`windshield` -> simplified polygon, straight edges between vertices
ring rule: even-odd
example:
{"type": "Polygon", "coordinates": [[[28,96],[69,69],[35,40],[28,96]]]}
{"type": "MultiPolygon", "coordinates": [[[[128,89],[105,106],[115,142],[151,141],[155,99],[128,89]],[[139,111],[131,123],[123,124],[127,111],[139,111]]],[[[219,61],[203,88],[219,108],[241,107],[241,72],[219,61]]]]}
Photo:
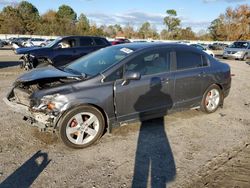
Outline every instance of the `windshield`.
{"type": "Polygon", "coordinates": [[[247,42],[234,42],[233,44],[228,47],[233,48],[242,48],[246,49],[248,47],[249,43],[247,42]]]}
{"type": "Polygon", "coordinates": [[[50,42],[44,47],[49,47],[49,48],[53,46],[59,41],[63,38],[59,37],[57,38],[51,42],[50,42]]]}
{"type": "Polygon", "coordinates": [[[102,72],[108,68],[109,67],[117,63],[134,51],[130,49],[122,47],[114,46],[112,47],[104,48],[88,55],[78,59],[67,66],[64,68],[74,70],[81,73],[81,74],[85,74],[88,76],[94,76],[102,72]]]}

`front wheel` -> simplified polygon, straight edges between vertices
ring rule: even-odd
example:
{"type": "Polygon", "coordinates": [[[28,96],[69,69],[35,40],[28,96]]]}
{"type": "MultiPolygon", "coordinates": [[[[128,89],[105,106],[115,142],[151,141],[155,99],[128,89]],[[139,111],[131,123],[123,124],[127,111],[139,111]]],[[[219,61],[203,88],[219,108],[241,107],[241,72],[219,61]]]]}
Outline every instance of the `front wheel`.
{"type": "Polygon", "coordinates": [[[79,149],[87,147],[91,145],[97,141],[102,135],[104,131],[105,123],[104,117],[100,111],[93,107],[88,105],[84,106],[80,106],[73,109],[68,112],[63,116],[59,122],[59,134],[61,139],[65,145],[72,148],[79,149]]]}
{"type": "Polygon", "coordinates": [[[201,110],[206,113],[212,113],[216,111],[223,102],[223,97],[222,92],[219,86],[215,85],[213,85],[209,87],[204,94],[203,97],[201,104],[201,110]]]}

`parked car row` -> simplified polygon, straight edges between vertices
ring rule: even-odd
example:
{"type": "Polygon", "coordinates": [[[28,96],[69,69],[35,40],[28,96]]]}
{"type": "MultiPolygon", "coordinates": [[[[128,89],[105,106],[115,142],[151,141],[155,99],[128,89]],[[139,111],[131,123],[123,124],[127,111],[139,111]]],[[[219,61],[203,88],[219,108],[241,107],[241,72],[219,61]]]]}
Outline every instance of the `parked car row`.
{"type": "Polygon", "coordinates": [[[54,39],[35,38],[23,37],[14,38],[16,37],[10,37],[12,38],[4,39],[0,40],[3,46],[4,45],[10,45],[15,46],[14,49],[16,48],[25,47],[40,46],[44,46],[53,41],[54,39]]]}

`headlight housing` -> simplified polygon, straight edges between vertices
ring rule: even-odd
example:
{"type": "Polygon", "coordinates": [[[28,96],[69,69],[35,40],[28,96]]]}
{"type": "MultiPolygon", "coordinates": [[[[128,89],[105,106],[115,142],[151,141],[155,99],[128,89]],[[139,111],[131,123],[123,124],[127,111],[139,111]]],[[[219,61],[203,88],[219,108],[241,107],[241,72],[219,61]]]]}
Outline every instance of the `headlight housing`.
{"type": "Polygon", "coordinates": [[[33,107],[34,110],[41,111],[58,112],[62,111],[64,106],[68,103],[68,98],[63,95],[57,94],[53,94],[55,95],[47,95],[42,98],[40,103],[37,107],[33,107]]]}

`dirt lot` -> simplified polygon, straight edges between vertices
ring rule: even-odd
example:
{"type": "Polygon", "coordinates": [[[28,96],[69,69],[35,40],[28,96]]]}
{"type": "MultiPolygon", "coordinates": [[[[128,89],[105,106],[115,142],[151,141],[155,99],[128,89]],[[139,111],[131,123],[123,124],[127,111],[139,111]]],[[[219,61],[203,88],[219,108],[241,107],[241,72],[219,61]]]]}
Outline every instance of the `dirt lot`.
{"type": "MultiPolygon", "coordinates": [[[[213,114],[207,115],[199,111],[189,111],[176,113],[163,118],[142,123],[134,124],[116,129],[113,134],[105,134],[97,145],[81,150],[74,150],[66,148],[54,135],[38,132],[36,128],[32,128],[22,121],[22,116],[13,112],[12,113],[0,99],[0,187],[82,187],[86,188],[93,187],[177,187],[250,187],[250,97],[250,85],[249,81],[250,67],[246,62],[229,60],[225,61],[231,66],[234,75],[230,96],[226,98],[224,107],[213,114]]],[[[17,58],[10,50],[0,50],[0,98],[4,97],[15,79],[21,72],[16,65],[17,58]]]]}

